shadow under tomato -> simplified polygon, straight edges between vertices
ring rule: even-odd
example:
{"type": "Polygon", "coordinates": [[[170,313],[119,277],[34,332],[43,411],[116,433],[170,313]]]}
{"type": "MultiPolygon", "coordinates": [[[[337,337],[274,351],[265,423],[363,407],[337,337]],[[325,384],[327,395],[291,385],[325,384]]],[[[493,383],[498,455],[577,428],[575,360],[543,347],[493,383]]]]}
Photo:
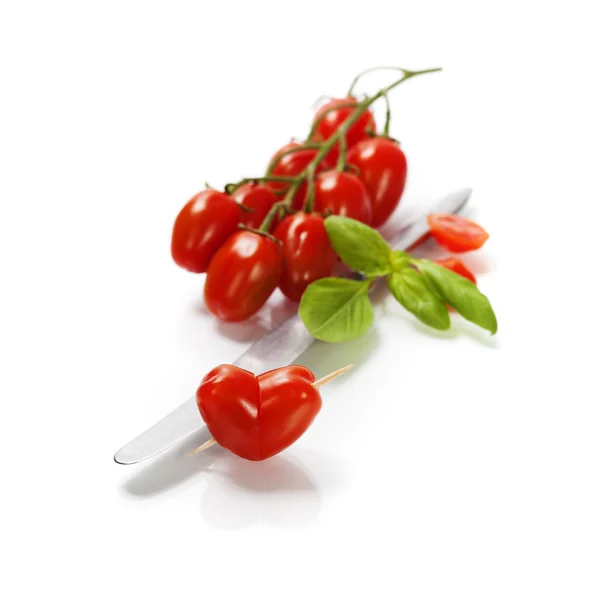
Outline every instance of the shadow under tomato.
{"type": "Polygon", "coordinates": [[[265,334],[278,326],[297,311],[298,305],[277,292],[272,299],[254,315],[247,320],[235,323],[231,323],[220,321],[213,317],[215,321],[217,332],[225,337],[234,341],[243,342],[249,342],[256,341],[265,334]]]}
{"type": "Polygon", "coordinates": [[[280,527],[291,528],[303,528],[316,520],[321,509],[321,496],[318,484],[314,475],[304,464],[291,454],[286,452],[261,462],[246,461],[220,448],[220,456],[210,469],[209,480],[201,500],[200,507],[203,518],[211,526],[221,529],[238,529],[260,523],[266,523],[280,527]]]}

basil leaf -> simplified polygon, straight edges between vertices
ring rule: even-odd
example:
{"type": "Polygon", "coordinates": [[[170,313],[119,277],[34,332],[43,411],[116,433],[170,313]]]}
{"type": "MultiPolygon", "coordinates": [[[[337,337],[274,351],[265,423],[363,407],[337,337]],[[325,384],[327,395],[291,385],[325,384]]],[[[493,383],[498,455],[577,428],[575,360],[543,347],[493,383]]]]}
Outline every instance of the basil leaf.
{"type": "Polygon", "coordinates": [[[391,248],[377,231],[358,221],[347,217],[335,216],[330,216],[325,219],[325,225],[329,239],[334,249],[345,264],[357,271],[361,272],[370,277],[391,273],[390,256],[391,248]]]}
{"type": "Polygon", "coordinates": [[[428,260],[420,260],[416,263],[428,286],[466,319],[495,334],[497,330],[497,320],[488,298],[480,292],[477,287],[465,278],[439,265],[428,260]]]}
{"type": "Polygon", "coordinates": [[[420,274],[409,266],[399,271],[388,275],[387,280],[388,286],[395,298],[410,312],[427,325],[440,330],[446,330],[450,328],[450,319],[445,303],[434,293],[430,290],[420,274]]]}
{"type": "Polygon", "coordinates": [[[311,335],[318,339],[328,342],[342,342],[354,339],[364,334],[370,327],[374,318],[374,312],[368,296],[370,281],[359,281],[337,278],[323,278],[312,283],[307,287],[301,299],[298,313],[311,335]]]}
{"type": "Polygon", "coordinates": [[[400,271],[404,269],[408,265],[411,260],[411,256],[407,253],[400,250],[396,250],[391,252],[389,260],[392,268],[395,271],[400,271]]]}

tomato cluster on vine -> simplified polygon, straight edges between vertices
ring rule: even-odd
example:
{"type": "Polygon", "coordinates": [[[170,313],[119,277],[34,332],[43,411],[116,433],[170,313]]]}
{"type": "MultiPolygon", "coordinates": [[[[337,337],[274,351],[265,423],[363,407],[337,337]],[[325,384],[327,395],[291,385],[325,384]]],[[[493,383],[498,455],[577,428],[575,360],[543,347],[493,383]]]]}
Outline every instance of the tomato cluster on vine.
{"type": "Polygon", "coordinates": [[[380,227],[390,217],[402,197],[407,173],[407,161],[399,143],[377,131],[374,115],[365,103],[351,96],[332,100],[322,106],[315,115],[310,133],[305,143],[291,142],[276,152],[269,163],[265,176],[226,185],[224,191],[207,188],[194,196],[181,210],[174,224],[171,249],[173,259],[180,267],[195,273],[207,273],[204,294],[206,309],[223,321],[241,321],[255,314],[278,286],[290,300],[299,301],[307,286],[314,281],[332,274],[337,259],[326,233],[323,218],[330,214],[351,217],[373,227],[380,227]]]}

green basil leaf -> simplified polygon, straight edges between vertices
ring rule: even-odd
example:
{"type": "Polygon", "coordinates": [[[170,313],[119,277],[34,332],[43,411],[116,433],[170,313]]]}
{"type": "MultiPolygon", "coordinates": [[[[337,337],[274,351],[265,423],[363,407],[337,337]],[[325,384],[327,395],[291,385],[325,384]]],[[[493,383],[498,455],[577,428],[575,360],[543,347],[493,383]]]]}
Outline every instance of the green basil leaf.
{"type": "Polygon", "coordinates": [[[323,278],[312,283],[308,286],[301,299],[298,313],[311,335],[318,339],[328,342],[342,342],[354,339],[364,334],[370,327],[374,318],[373,308],[368,297],[369,281],[359,281],[337,278],[323,278]]]}
{"type": "Polygon", "coordinates": [[[429,287],[449,304],[466,319],[495,334],[497,330],[497,319],[489,301],[486,296],[481,293],[475,285],[465,278],[429,260],[419,260],[416,264],[429,287]]]}
{"type": "Polygon", "coordinates": [[[389,274],[387,278],[388,286],[395,298],[410,312],[427,325],[440,330],[448,330],[451,324],[446,304],[434,293],[430,290],[420,274],[409,266],[400,271],[389,274]]]}
{"type": "Polygon", "coordinates": [[[344,263],[355,270],[361,272],[370,277],[384,275],[391,272],[390,256],[391,250],[389,245],[376,230],[356,220],[347,217],[335,216],[330,216],[325,219],[326,230],[333,247],[344,263]]]}
{"type": "Polygon", "coordinates": [[[411,256],[407,253],[400,250],[396,250],[391,252],[389,260],[392,268],[395,271],[400,271],[407,267],[411,260],[411,256]]]}

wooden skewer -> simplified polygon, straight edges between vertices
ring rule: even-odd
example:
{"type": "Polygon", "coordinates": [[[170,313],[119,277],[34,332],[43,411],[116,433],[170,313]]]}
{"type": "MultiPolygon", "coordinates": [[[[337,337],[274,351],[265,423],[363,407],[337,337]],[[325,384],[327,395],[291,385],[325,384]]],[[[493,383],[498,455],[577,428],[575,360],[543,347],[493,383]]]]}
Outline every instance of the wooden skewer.
{"type": "MultiPolygon", "coordinates": [[[[344,373],[350,370],[354,365],[350,364],[331,373],[319,379],[312,383],[312,386],[316,389],[338,377],[344,373]]],[[[217,444],[216,439],[212,438],[206,442],[187,455],[192,456],[205,450],[217,444]]]]}
{"type": "Polygon", "coordinates": [[[350,370],[354,365],[350,364],[331,373],[327,375],[312,383],[312,386],[317,389],[321,386],[336,378],[346,372],[350,370]]]}
{"type": "Polygon", "coordinates": [[[215,439],[213,438],[212,438],[200,446],[190,453],[189,452],[188,456],[191,456],[201,452],[211,447],[217,443],[215,439]]]}

